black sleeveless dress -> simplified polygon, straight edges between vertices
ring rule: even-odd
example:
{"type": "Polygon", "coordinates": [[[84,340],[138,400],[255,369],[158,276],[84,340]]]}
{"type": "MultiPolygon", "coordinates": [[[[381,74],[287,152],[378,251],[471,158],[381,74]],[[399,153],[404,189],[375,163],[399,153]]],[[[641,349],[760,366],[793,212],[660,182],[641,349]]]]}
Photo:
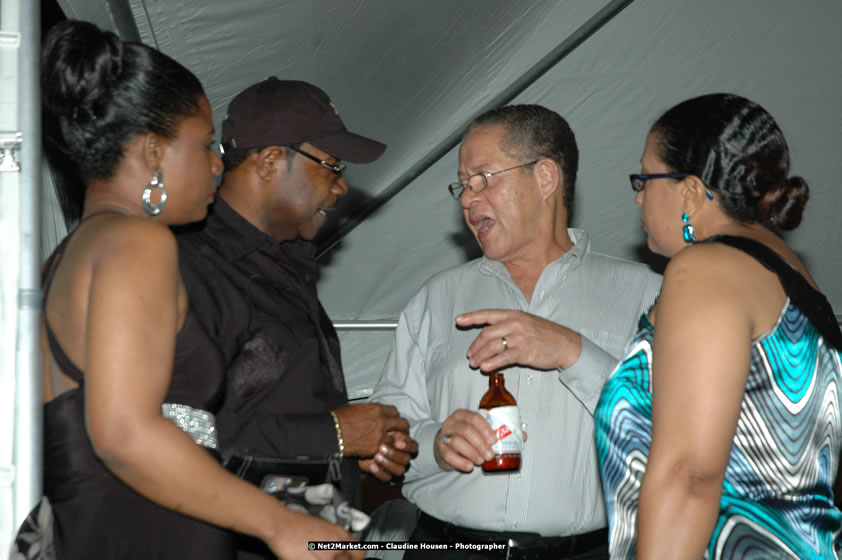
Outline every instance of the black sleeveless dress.
{"type": "MultiPolygon", "coordinates": [[[[84,373],[68,359],[47,323],[46,328],[51,352],[63,373],[79,383],[79,387],[62,394],[44,406],[44,492],[53,509],[53,534],[56,559],[177,559],[228,560],[236,557],[233,535],[227,531],[164,508],[144,498],[113,475],[94,454],[85,426],[84,373]]],[[[172,380],[166,398],[166,403],[175,403],[214,413],[221,403],[224,389],[224,365],[220,354],[193,312],[189,309],[182,328],[178,334],[172,380]]],[[[49,258],[42,281],[45,302],[56,267],[71,236],[69,235],[49,258]]]]}

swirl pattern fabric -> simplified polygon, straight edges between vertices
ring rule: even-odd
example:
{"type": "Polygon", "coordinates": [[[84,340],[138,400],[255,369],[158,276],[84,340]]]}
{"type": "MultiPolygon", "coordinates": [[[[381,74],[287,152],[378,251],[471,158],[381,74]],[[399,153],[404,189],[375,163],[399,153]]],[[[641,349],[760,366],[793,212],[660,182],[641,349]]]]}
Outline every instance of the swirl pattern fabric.
{"type": "MultiPolygon", "coordinates": [[[[711,559],[840,559],[842,514],[833,504],[832,485],[837,472],[842,434],[840,419],[840,383],[842,375],[841,354],[827,343],[789,298],[775,326],[752,344],[750,370],[723,486],[719,516],[704,557],[711,559]]],[[[597,448],[610,529],[611,558],[634,558],[637,509],[641,481],[646,467],[652,432],[652,359],[653,327],[643,315],[638,334],[628,343],[626,356],[605,385],[595,415],[597,448]]]]}

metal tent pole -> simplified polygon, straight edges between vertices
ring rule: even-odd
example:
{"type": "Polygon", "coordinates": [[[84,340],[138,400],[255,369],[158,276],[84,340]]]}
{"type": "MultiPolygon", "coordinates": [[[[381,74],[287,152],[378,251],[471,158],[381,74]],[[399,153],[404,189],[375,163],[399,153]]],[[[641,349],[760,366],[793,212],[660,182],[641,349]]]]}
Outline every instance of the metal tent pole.
{"type": "Polygon", "coordinates": [[[14,491],[14,509],[16,526],[20,525],[42,494],[42,447],[43,443],[42,404],[43,385],[40,373],[40,323],[41,301],[40,280],[39,199],[42,163],[39,70],[40,46],[40,0],[25,0],[20,6],[21,26],[19,100],[20,129],[23,136],[20,153],[20,203],[19,226],[20,238],[16,359],[16,375],[14,457],[15,470],[14,491]]]}
{"type": "Polygon", "coordinates": [[[381,319],[377,320],[353,320],[337,321],[333,322],[334,328],[338,331],[390,331],[396,328],[398,321],[397,319],[381,319]]]}

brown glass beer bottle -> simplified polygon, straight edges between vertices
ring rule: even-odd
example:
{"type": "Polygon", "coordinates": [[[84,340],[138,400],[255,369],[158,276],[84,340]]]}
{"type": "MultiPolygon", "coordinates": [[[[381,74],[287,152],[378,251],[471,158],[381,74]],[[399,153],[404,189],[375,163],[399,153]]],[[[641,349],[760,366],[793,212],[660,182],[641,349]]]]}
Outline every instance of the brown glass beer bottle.
{"type": "Polygon", "coordinates": [[[493,372],[489,374],[489,389],[483,396],[479,405],[482,414],[489,423],[497,436],[497,440],[493,447],[496,454],[494,458],[483,463],[482,468],[484,472],[512,471],[519,470],[521,463],[522,435],[519,412],[515,398],[505,389],[503,373],[493,372]]]}

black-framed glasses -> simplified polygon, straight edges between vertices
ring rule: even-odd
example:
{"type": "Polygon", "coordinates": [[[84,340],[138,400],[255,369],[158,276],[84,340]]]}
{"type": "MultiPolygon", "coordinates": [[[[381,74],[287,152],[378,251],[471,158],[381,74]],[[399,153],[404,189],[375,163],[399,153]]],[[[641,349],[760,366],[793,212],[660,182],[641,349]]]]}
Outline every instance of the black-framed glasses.
{"type": "MultiPolygon", "coordinates": [[[[630,174],[629,177],[633,191],[638,192],[642,191],[644,189],[646,180],[662,178],[677,179],[683,179],[691,175],[687,173],[655,173],[653,174],[630,174]]],[[[707,199],[713,200],[713,195],[707,187],[705,187],[705,194],[707,199]]]]}
{"type": "Polygon", "coordinates": [[[284,146],[287,148],[308,158],[337,175],[337,177],[341,176],[346,168],[346,164],[332,164],[293,146],[284,146]]]}
{"type": "Polygon", "coordinates": [[[541,158],[529,162],[521,164],[508,168],[493,172],[480,172],[466,178],[464,182],[456,182],[448,184],[448,189],[451,195],[454,199],[459,200],[464,191],[467,189],[474,193],[479,193],[488,187],[488,178],[512,170],[533,165],[538,162],[541,158]],[[475,187],[471,185],[472,181],[476,178],[480,178],[475,187]]]}
{"type": "Polygon", "coordinates": [[[684,179],[690,175],[686,173],[654,173],[652,174],[630,174],[629,177],[632,188],[635,192],[639,192],[644,189],[646,180],[662,178],[679,179],[684,179]]]}

